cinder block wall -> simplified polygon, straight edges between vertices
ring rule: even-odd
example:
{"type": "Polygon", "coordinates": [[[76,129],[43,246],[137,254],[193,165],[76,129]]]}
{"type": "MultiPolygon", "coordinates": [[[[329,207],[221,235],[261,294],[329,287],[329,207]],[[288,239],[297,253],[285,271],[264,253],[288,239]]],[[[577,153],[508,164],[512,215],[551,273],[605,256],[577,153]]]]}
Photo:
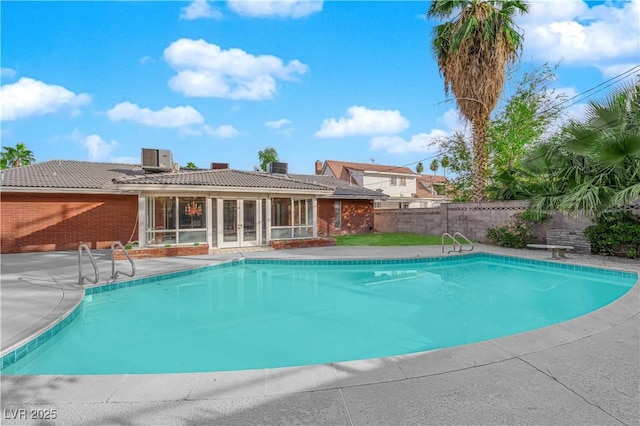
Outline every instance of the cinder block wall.
{"type": "Polygon", "coordinates": [[[375,210],[374,217],[374,231],[382,233],[403,232],[427,235],[438,235],[442,233],[441,220],[441,207],[435,208],[403,209],[385,209],[375,210]]]}
{"type": "Polygon", "coordinates": [[[318,199],[318,236],[323,237],[340,235],[369,233],[373,232],[374,224],[374,214],[373,203],[369,200],[339,200],[342,204],[342,225],[340,229],[335,229],[335,207],[333,199],[318,199]]]}
{"type": "MultiPolygon", "coordinates": [[[[407,232],[420,234],[439,235],[445,232],[451,233],[460,232],[467,237],[482,242],[488,242],[487,229],[505,225],[514,214],[525,211],[528,206],[528,201],[511,201],[505,202],[470,203],[455,203],[443,204],[439,207],[426,209],[409,209],[375,210],[375,231],[384,233],[391,232],[407,232]]],[[[577,252],[590,252],[591,248],[589,243],[584,235],[584,230],[592,223],[590,218],[583,215],[569,215],[562,213],[557,213],[548,221],[538,226],[535,230],[536,235],[541,243],[568,245],[574,246],[577,252]]],[[[635,214],[640,214],[640,202],[626,207],[635,214]]]]}
{"type": "Polygon", "coordinates": [[[505,224],[513,214],[526,210],[529,202],[513,201],[514,202],[480,203],[447,203],[435,208],[378,210],[375,211],[375,224],[374,228],[376,232],[405,232],[421,234],[439,235],[445,232],[452,234],[459,231],[468,238],[487,243],[486,233],[487,229],[505,224]]]}
{"type": "Polygon", "coordinates": [[[15,253],[41,251],[68,250],[77,249],[81,240],[91,248],[109,248],[113,241],[127,242],[133,232],[133,240],[137,239],[137,195],[51,194],[25,194],[3,192],[0,202],[0,213],[2,217],[0,229],[1,253],[15,253]]]}

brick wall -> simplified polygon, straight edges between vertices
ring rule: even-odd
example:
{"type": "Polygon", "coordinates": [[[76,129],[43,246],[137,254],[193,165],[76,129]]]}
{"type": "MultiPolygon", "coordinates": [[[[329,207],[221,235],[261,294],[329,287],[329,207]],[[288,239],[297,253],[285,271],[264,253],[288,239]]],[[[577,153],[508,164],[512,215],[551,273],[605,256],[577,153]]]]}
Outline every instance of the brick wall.
{"type": "Polygon", "coordinates": [[[128,242],[133,232],[133,239],[137,239],[137,195],[58,194],[11,193],[3,192],[0,201],[1,227],[0,225],[1,253],[12,253],[77,249],[81,240],[91,248],[110,248],[112,241],[128,242]]]}
{"type": "Polygon", "coordinates": [[[318,209],[318,236],[333,236],[340,235],[369,233],[373,232],[374,224],[374,214],[373,203],[369,200],[340,200],[342,205],[342,225],[340,229],[335,229],[335,209],[334,200],[330,199],[318,199],[317,207],[318,209]]]}
{"type": "Polygon", "coordinates": [[[336,246],[337,243],[335,239],[331,238],[313,238],[309,239],[300,239],[278,240],[271,240],[270,243],[273,248],[277,250],[282,249],[304,248],[319,247],[336,246]]]}
{"type": "MultiPolygon", "coordinates": [[[[197,246],[183,246],[140,248],[136,248],[128,250],[129,256],[133,259],[185,256],[204,255],[209,254],[209,248],[208,244],[201,244],[197,246]]],[[[121,249],[116,249],[114,252],[114,260],[126,260],[126,257],[121,249]]]]}

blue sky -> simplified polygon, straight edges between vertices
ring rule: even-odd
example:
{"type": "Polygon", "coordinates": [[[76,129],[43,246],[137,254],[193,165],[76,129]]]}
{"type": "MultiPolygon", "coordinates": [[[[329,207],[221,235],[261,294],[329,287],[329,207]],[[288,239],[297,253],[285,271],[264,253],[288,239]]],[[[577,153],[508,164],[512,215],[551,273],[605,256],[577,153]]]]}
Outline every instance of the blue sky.
{"type": "MultiPolygon", "coordinates": [[[[0,90],[2,147],[24,142],[34,153],[36,160],[65,159],[140,163],[140,148],[171,149],[175,162],[207,167],[212,162],[228,162],[232,168],[251,170],[258,162],[257,151],[272,145],[294,173],[313,173],[314,161],[329,159],[403,166],[431,158],[438,149],[428,144],[434,137],[445,136],[461,125],[452,102],[446,102],[442,81],[429,47],[433,22],[424,18],[430,2],[296,1],[199,1],[191,2],[35,2],[1,2],[1,86],[0,90]]],[[[640,64],[640,0],[588,3],[577,1],[532,1],[530,13],[517,21],[526,33],[521,67],[561,61],[556,88],[572,97],[640,64]]],[[[567,114],[579,116],[583,102],[568,107],[567,114]]]]}

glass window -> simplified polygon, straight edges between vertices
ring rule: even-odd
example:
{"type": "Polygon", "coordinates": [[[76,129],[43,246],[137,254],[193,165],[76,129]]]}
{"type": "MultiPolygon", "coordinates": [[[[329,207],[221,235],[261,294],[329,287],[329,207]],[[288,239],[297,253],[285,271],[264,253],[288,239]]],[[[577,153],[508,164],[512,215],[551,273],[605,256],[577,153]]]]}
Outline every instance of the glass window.
{"type": "Polygon", "coordinates": [[[407,186],[407,183],[406,178],[402,177],[401,179],[400,177],[400,186],[407,186]]]}
{"type": "Polygon", "coordinates": [[[397,184],[397,178],[395,177],[391,177],[390,180],[390,185],[392,186],[396,186],[397,184]]]}
{"type": "Polygon", "coordinates": [[[334,203],[334,207],[335,213],[334,211],[335,221],[335,226],[334,224],[335,229],[341,229],[342,223],[342,205],[341,201],[335,201],[334,203]]]}
{"type": "Polygon", "coordinates": [[[292,200],[289,198],[276,198],[272,200],[272,226],[292,226],[291,219],[292,200]]]}
{"type": "Polygon", "coordinates": [[[179,197],[179,227],[181,230],[188,229],[199,229],[206,228],[205,205],[205,197],[179,197]]]}
{"type": "Polygon", "coordinates": [[[146,235],[147,244],[156,245],[175,244],[201,242],[206,242],[206,197],[148,197],[146,207],[146,218],[147,222],[146,235]]]}

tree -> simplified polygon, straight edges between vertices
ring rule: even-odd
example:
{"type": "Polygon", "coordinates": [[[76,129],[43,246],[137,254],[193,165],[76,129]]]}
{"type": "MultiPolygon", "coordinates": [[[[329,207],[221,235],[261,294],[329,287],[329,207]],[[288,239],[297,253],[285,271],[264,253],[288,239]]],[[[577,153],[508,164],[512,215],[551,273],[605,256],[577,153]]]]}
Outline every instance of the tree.
{"type": "Polygon", "coordinates": [[[189,162],[187,163],[185,168],[190,169],[195,169],[197,168],[196,164],[192,162],[189,162]]]}
{"type": "Polygon", "coordinates": [[[258,154],[260,165],[258,170],[267,171],[267,164],[271,162],[278,162],[278,155],[276,149],[272,147],[266,147],[265,149],[258,152],[258,154]]]}
{"type": "Polygon", "coordinates": [[[546,63],[536,68],[527,70],[516,84],[513,94],[506,99],[490,122],[488,130],[488,145],[491,174],[494,176],[520,169],[522,159],[550,133],[551,126],[561,118],[562,107],[566,102],[567,96],[555,90],[550,86],[558,80],[554,71],[558,65],[551,67],[546,63]]]}
{"type": "Polygon", "coordinates": [[[424,167],[422,162],[419,162],[416,166],[416,171],[418,174],[422,174],[423,170],[424,172],[424,167]]]}
{"type": "Polygon", "coordinates": [[[446,162],[448,167],[455,175],[451,182],[455,201],[462,202],[471,200],[472,194],[472,151],[471,147],[472,143],[464,132],[456,131],[453,135],[445,137],[437,138],[433,141],[431,145],[438,148],[440,152],[446,153],[442,159],[447,158],[446,162]]]}
{"type": "Polygon", "coordinates": [[[526,13],[529,5],[519,0],[433,0],[427,14],[428,18],[453,19],[435,27],[432,40],[432,49],[436,57],[440,73],[444,79],[445,95],[452,91],[460,112],[471,123],[473,136],[473,161],[472,180],[474,201],[483,201],[486,197],[486,183],[488,168],[487,135],[490,116],[500,97],[504,84],[505,68],[517,60],[522,48],[522,36],[518,31],[514,19],[517,14],[526,13]]]}
{"type": "Polygon", "coordinates": [[[0,169],[13,168],[28,165],[36,161],[32,151],[28,149],[23,142],[17,144],[15,148],[11,147],[3,147],[4,152],[0,153],[0,169]]]}
{"type": "Polygon", "coordinates": [[[434,159],[431,163],[430,166],[430,170],[433,172],[434,176],[439,167],[439,164],[438,159],[434,159]]]}
{"type": "Polygon", "coordinates": [[[449,166],[450,164],[449,157],[446,155],[444,155],[440,160],[440,165],[442,166],[443,170],[444,177],[446,178],[446,170],[449,166]]]}
{"type": "Polygon", "coordinates": [[[640,82],[616,90],[603,101],[591,101],[588,105],[584,122],[572,122],[565,126],[558,135],[534,151],[525,163],[528,169],[539,177],[539,184],[535,189],[530,208],[533,212],[544,213],[558,210],[576,213],[583,212],[589,215],[598,215],[611,208],[620,208],[640,197],[640,82]]]}

